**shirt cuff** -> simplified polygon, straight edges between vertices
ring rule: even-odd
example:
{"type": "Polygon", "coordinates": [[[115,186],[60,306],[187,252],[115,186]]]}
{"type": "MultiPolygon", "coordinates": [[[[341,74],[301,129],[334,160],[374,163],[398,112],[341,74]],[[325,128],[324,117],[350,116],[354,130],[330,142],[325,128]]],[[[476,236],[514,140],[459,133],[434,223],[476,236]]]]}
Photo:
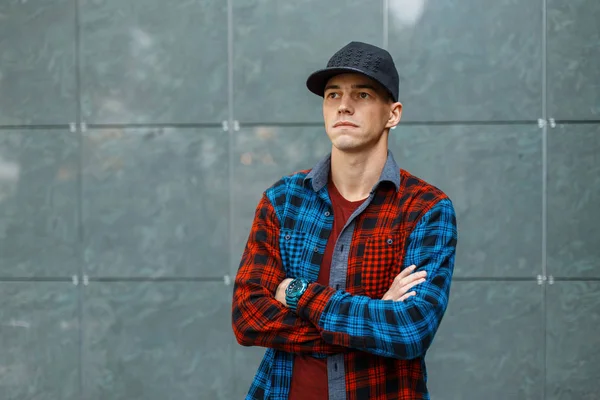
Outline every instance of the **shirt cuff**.
{"type": "Polygon", "coordinates": [[[331,298],[336,292],[336,290],[328,286],[321,285],[317,283],[311,283],[298,301],[296,313],[300,317],[312,323],[316,326],[319,326],[319,322],[322,314],[327,304],[331,298]]]}

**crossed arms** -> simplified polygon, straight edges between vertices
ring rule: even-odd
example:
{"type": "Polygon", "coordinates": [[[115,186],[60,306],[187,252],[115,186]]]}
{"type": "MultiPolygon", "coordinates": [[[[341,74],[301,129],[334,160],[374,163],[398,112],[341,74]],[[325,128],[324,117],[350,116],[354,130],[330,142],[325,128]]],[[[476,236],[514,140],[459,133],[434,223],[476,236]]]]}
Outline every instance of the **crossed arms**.
{"type": "Polygon", "coordinates": [[[440,200],[421,217],[408,239],[403,267],[415,265],[418,272],[426,272],[427,276],[409,296],[405,296],[402,301],[394,301],[407,294],[416,279],[401,281],[408,276],[395,280],[396,290],[394,299],[374,299],[364,296],[357,296],[312,282],[300,299],[295,314],[276,298],[277,290],[286,277],[279,251],[279,221],[268,197],[264,194],[257,207],[252,229],[235,280],[232,311],[232,324],[235,335],[240,345],[267,347],[293,353],[309,353],[332,354],[345,352],[349,348],[368,352],[376,355],[401,359],[411,359],[423,356],[430,345],[442,319],[448,303],[457,239],[456,221],[453,206],[449,199],[440,200]]]}

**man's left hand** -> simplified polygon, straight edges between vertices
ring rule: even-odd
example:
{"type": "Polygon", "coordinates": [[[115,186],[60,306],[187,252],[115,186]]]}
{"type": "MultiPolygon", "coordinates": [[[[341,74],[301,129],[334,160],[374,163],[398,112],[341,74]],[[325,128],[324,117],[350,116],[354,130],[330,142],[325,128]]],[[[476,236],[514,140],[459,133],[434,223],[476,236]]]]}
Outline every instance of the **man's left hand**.
{"type": "Polygon", "coordinates": [[[293,279],[294,278],[287,278],[281,282],[278,287],[276,291],[275,299],[287,307],[285,291],[293,279]]]}

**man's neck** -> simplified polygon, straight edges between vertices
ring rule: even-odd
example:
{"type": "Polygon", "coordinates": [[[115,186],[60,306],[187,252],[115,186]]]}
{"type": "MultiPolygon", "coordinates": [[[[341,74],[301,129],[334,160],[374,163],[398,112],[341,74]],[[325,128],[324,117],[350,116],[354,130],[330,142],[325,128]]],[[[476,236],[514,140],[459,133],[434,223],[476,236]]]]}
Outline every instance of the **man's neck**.
{"type": "Polygon", "coordinates": [[[367,152],[351,153],[341,152],[333,146],[331,158],[331,177],[339,193],[346,199],[350,201],[358,201],[368,197],[373,187],[379,179],[387,159],[387,142],[384,146],[377,146],[367,152]]]}

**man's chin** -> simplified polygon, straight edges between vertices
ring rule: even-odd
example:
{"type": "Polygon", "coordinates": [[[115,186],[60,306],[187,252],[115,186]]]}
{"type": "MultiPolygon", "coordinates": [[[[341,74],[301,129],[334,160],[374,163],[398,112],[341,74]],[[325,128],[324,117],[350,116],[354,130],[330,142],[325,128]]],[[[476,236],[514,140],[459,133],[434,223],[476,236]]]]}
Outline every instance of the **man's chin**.
{"type": "Polygon", "coordinates": [[[338,151],[344,153],[348,154],[369,153],[375,150],[385,144],[381,140],[376,142],[374,141],[361,141],[356,138],[351,138],[347,136],[345,137],[339,137],[332,140],[333,147],[338,151]]]}
{"type": "Polygon", "coordinates": [[[346,153],[359,153],[365,149],[365,144],[361,143],[352,142],[346,141],[341,141],[339,142],[334,142],[333,145],[338,151],[346,153]]]}

